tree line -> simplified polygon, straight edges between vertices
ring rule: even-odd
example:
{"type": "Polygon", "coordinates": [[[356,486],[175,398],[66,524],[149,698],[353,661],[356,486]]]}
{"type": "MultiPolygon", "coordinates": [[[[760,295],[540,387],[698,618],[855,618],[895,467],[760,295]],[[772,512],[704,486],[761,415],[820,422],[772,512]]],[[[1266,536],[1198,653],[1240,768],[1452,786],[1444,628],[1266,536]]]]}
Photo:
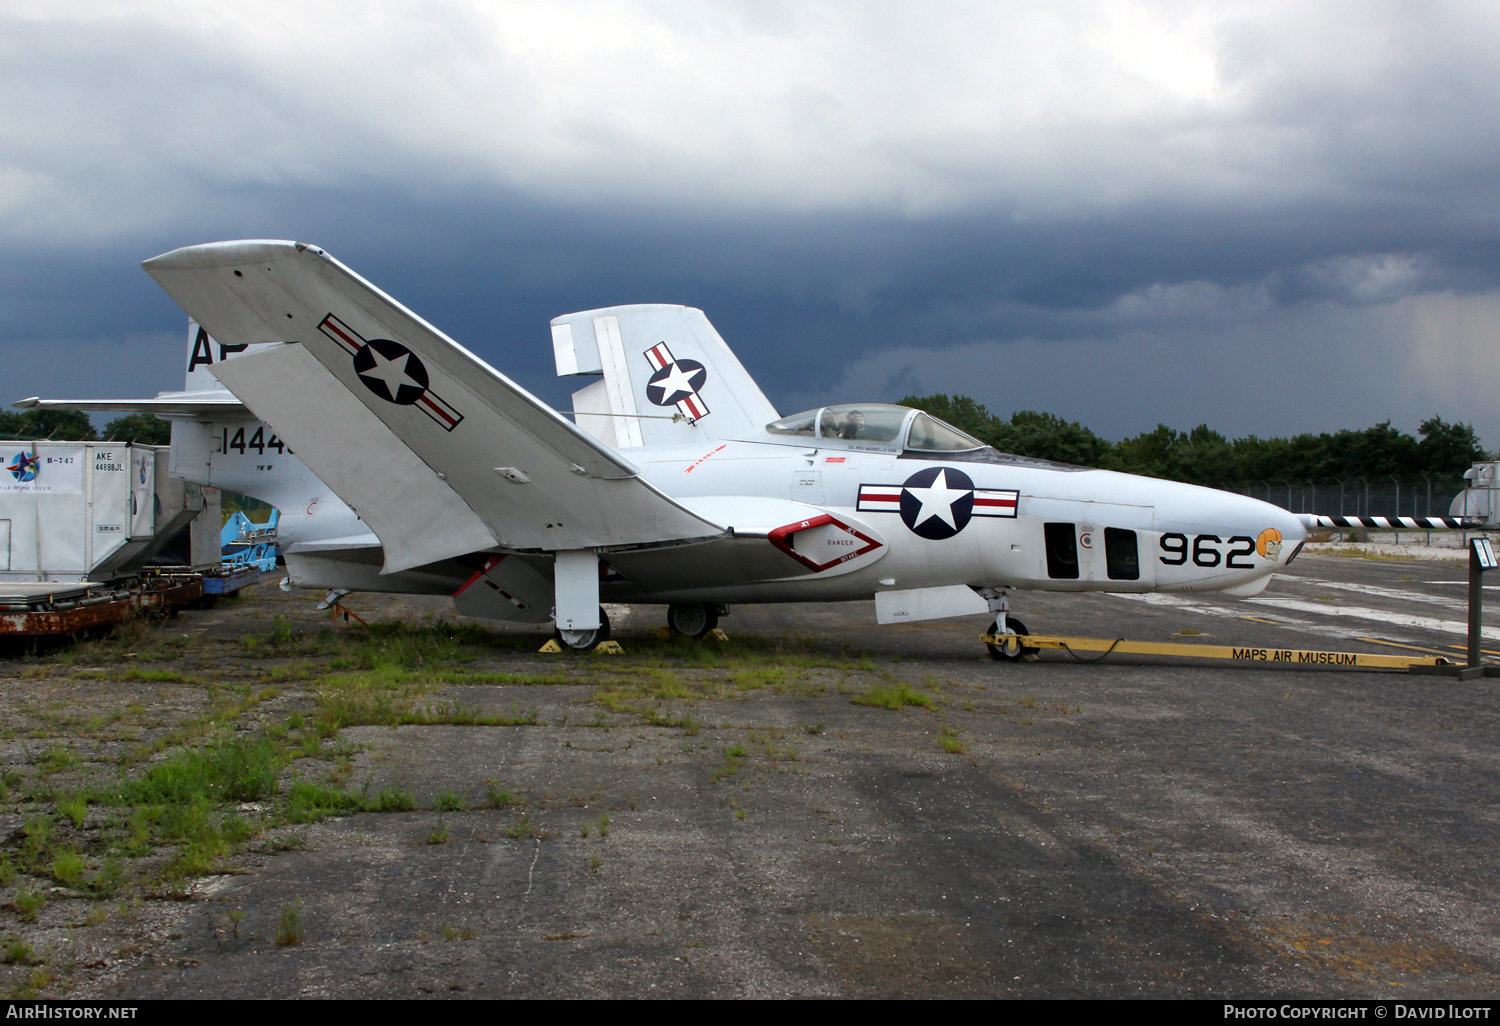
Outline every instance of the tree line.
{"type": "Polygon", "coordinates": [[[968,396],[938,394],[903,397],[898,403],[927,411],[1003,452],[1205,485],[1239,485],[1269,481],[1379,481],[1389,477],[1458,478],[1474,463],[1495,458],[1483,448],[1472,424],[1449,423],[1436,415],[1420,424],[1416,438],[1392,427],[1389,419],[1364,429],[1267,438],[1251,435],[1231,440],[1204,424],[1184,432],[1159,423],[1155,429],[1114,443],[1080,424],[1046,412],[1018,411],[1007,420],[990,413],[985,407],[968,396]]]}
{"type": "Polygon", "coordinates": [[[165,445],[170,443],[170,422],[149,413],[127,414],[109,421],[101,434],[97,433],[88,415],[78,411],[45,408],[22,411],[0,411],[0,438],[6,439],[138,442],[144,444],[165,445]]]}
{"type": "MultiPolygon", "coordinates": [[[[1002,420],[969,396],[938,394],[920,397],[906,396],[899,403],[922,409],[1003,452],[1199,484],[1232,485],[1286,481],[1383,480],[1391,476],[1457,478],[1475,462],[1492,459],[1470,424],[1446,422],[1438,415],[1422,422],[1415,437],[1392,427],[1388,420],[1363,429],[1267,438],[1251,435],[1231,440],[1204,424],[1184,432],[1160,423],[1152,430],[1114,443],[1080,424],[1047,412],[1019,411],[1002,420]]],[[[0,411],[0,438],[121,441],[163,445],[170,441],[170,423],[151,414],[135,413],[112,419],[98,435],[86,414],[69,410],[39,409],[23,411],[0,411]]]]}

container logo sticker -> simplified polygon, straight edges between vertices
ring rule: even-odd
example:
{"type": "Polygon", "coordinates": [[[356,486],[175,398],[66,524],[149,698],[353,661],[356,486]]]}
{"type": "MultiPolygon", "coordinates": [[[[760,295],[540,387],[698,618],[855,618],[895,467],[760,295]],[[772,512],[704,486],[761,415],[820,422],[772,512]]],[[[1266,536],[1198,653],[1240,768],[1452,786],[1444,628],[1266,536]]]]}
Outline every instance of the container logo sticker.
{"type": "Polygon", "coordinates": [[[37,473],[36,469],[38,461],[36,457],[24,452],[16,453],[7,469],[18,482],[29,482],[35,480],[37,473]]]}

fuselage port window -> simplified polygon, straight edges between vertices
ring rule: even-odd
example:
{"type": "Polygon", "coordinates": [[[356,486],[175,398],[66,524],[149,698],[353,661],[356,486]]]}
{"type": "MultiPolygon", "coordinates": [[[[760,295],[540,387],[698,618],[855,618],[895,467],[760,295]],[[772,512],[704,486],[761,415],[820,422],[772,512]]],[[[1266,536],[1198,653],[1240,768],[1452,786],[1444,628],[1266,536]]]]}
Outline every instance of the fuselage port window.
{"type": "Polygon", "coordinates": [[[1113,580],[1139,580],[1140,572],[1137,537],[1136,532],[1122,529],[1106,528],[1105,533],[1106,560],[1108,577],[1113,580]]]}
{"type": "Polygon", "coordinates": [[[1045,523],[1044,527],[1048,574],[1051,579],[1079,579],[1079,567],[1075,524],[1070,523],[1045,523]]]}

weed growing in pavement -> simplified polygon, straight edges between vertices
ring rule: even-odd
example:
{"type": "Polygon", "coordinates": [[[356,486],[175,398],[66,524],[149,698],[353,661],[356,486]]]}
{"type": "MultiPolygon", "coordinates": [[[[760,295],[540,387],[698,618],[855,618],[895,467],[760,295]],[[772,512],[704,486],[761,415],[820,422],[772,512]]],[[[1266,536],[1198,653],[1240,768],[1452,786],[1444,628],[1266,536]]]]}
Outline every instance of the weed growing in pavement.
{"type": "Polygon", "coordinates": [[[18,889],[16,898],[13,904],[21,920],[25,922],[35,921],[39,910],[46,904],[45,896],[23,884],[18,889]]]}
{"type": "Polygon", "coordinates": [[[438,828],[428,835],[427,843],[431,845],[442,844],[446,844],[449,838],[449,833],[440,816],[438,828]]]}
{"type": "Polygon", "coordinates": [[[16,877],[16,869],[8,853],[0,853],[0,887],[9,887],[14,881],[16,877]]]}
{"type": "Polygon", "coordinates": [[[495,779],[489,778],[485,782],[489,807],[498,809],[507,807],[519,801],[509,789],[501,788],[495,779]]]}
{"type": "Polygon", "coordinates": [[[32,965],[38,964],[32,945],[20,938],[14,938],[5,944],[3,952],[0,956],[0,961],[5,964],[32,965]]]}
{"type": "Polygon", "coordinates": [[[365,803],[359,797],[340,790],[311,783],[301,780],[292,782],[285,819],[293,823],[310,823],[334,816],[349,814],[364,809],[365,803]]]}
{"type": "Polygon", "coordinates": [[[368,811],[385,812],[399,812],[415,810],[417,806],[411,795],[403,791],[397,790],[386,790],[378,793],[374,800],[366,806],[368,811]]]}
{"type": "Polygon", "coordinates": [[[304,940],[304,928],[301,921],[302,902],[300,898],[282,908],[279,915],[275,942],[276,946],[299,946],[304,940]]]}
{"type": "Polygon", "coordinates": [[[10,997],[19,1000],[32,1000],[44,989],[57,979],[56,973],[44,966],[33,969],[22,982],[17,983],[10,992],[10,997]]]}
{"type": "Polygon", "coordinates": [[[509,827],[503,828],[508,836],[512,838],[535,837],[539,835],[539,830],[524,811],[517,820],[515,824],[509,827]]]}
{"type": "Polygon", "coordinates": [[[916,691],[903,682],[888,686],[875,685],[862,695],[857,695],[851,698],[851,703],[898,710],[906,706],[915,706],[925,708],[933,708],[936,702],[927,695],[916,691]]]}
{"type": "Polygon", "coordinates": [[[740,767],[740,760],[745,754],[745,749],[737,744],[725,749],[725,760],[723,765],[714,770],[710,777],[710,782],[716,783],[720,780],[738,774],[740,767]]]}
{"type": "Polygon", "coordinates": [[[462,800],[451,790],[436,796],[434,803],[434,809],[441,812],[452,812],[463,811],[464,805],[462,800]]]}
{"type": "Polygon", "coordinates": [[[77,754],[69,749],[62,746],[52,746],[36,757],[36,765],[43,775],[50,775],[68,770],[79,764],[81,760],[77,754]]]}
{"type": "Polygon", "coordinates": [[[53,861],[51,868],[52,878],[64,886],[75,889],[81,888],[87,866],[82,857],[75,851],[70,850],[59,853],[53,861]]]}
{"type": "Polygon", "coordinates": [[[954,754],[967,754],[967,745],[960,739],[961,732],[946,725],[942,725],[939,741],[944,751],[954,754]]]}
{"type": "Polygon", "coordinates": [[[76,793],[70,797],[58,800],[56,806],[58,813],[71,820],[76,828],[81,828],[87,814],[87,802],[83,794],[76,793]]]}
{"type": "Polygon", "coordinates": [[[457,928],[450,926],[445,926],[443,930],[443,939],[450,942],[455,941],[471,940],[477,938],[478,935],[476,931],[470,928],[457,928]]]}

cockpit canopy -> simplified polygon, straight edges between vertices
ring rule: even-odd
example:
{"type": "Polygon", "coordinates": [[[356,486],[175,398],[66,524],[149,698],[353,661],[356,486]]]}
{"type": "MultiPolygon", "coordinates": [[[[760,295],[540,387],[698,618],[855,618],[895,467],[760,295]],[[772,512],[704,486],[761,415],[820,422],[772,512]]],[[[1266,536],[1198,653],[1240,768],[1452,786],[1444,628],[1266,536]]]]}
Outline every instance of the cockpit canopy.
{"type": "Polygon", "coordinates": [[[767,432],[776,435],[799,436],[829,441],[839,441],[895,449],[942,452],[966,451],[985,447],[983,443],[924,412],[893,404],[846,404],[807,411],[767,424],[767,432]]]}

